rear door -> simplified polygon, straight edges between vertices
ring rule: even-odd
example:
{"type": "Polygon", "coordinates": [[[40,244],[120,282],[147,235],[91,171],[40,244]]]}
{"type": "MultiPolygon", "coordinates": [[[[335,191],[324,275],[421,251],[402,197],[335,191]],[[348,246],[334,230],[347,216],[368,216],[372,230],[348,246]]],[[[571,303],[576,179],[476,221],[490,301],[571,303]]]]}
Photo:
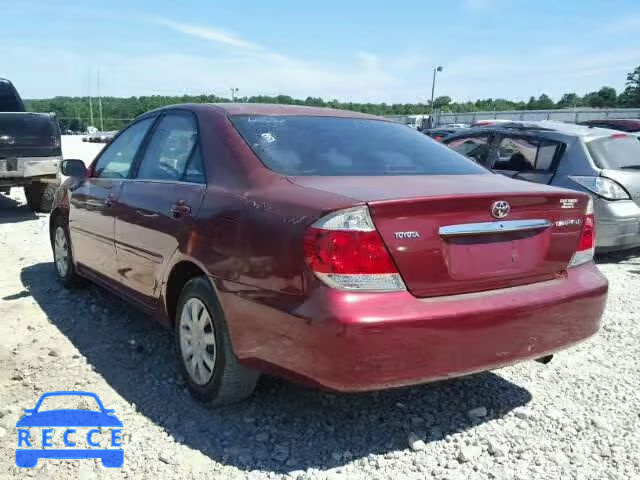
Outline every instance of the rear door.
{"type": "Polygon", "coordinates": [[[187,244],[193,228],[196,215],[201,204],[205,190],[205,178],[196,117],[192,112],[175,110],[165,114],[158,122],[136,168],[133,180],[125,184],[118,199],[116,211],[115,234],[119,281],[129,288],[137,299],[152,307],[157,297],[157,290],[168,262],[179,246],[187,244]]]}
{"type": "Polygon", "coordinates": [[[114,239],[114,207],[122,187],[131,173],[135,158],[146,135],[154,121],[154,118],[145,118],[129,126],[102,152],[93,165],[91,176],[79,182],[77,186],[71,189],[69,225],[74,257],[76,261],[93,272],[111,279],[117,278],[114,239]]]}
{"type": "Polygon", "coordinates": [[[496,146],[489,161],[489,168],[499,173],[512,178],[544,184],[549,184],[553,177],[563,150],[562,143],[557,142],[529,135],[503,134],[498,137],[496,146]]]}

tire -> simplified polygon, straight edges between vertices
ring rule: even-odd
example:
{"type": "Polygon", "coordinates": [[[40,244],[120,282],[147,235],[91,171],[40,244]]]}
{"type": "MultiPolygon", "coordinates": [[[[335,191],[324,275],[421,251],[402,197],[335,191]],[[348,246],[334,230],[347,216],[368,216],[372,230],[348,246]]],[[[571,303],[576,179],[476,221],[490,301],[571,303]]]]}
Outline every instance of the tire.
{"type": "Polygon", "coordinates": [[[54,265],[57,279],[65,288],[69,288],[82,285],[83,279],[78,276],[74,265],[70,238],[67,219],[63,215],[58,215],[53,222],[53,227],[51,233],[51,238],[54,261],[54,265]],[[64,237],[64,245],[62,241],[64,237]]]}
{"type": "Polygon", "coordinates": [[[184,286],[179,298],[174,321],[175,346],[179,369],[191,394],[198,400],[210,406],[220,406],[235,403],[247,398],[253,393],[259,377],[258,373],[240,364],[233,350],[224,315],[213,289],[207,278],[202,276],[189,280],[184,286]]]}
{"type": "Polygon", "coordinates": [[[57,189],[57,185],[49,183],[43,183],[35,182],[24,187],[25,196],[30,209],[35,212],[47,213],[51,211],[53,204],[55,193],[57,189]]]}

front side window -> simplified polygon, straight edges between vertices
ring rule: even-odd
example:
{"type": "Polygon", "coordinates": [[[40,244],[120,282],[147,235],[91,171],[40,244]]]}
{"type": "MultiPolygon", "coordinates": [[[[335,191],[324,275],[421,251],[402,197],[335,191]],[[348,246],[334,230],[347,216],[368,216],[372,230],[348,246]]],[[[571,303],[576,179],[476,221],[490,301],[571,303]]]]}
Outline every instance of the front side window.
{"type": "Polygon", "coordinates": [[[488,172],[468,159],[419,132],[398,123],[371,119],[307,116],[235,116],[230,119],[242,137],[267,167],[283,175],[302,176],[353,176],[481,174],[488,172]]]}
{"type": "Polygon", "coordinates": [[[497,153],[497,158],[493,166],[494,169],[521,172],[549,172],[553,167],[553,161],[560,146],[558,143],[541,139],[514,136],[512,137],[503,137],[498,144],[497,153]]]}
{"type": "Polygon", "coordinates": [[[482,136],[471,136],[453,139],[453,140],[447,143],[447,146],[460,153],[482,164],[486,161],[489,149],[489,135],[484,135],[482,136]]]}
{"type": "Polygon", "coordinates": [[[196,121],[191,113],[170,113],[160,120],[147,147],[138,171],[137,179],[179,181],[185,179],[189,181],[199,180],[202,168],[202,164],[197,145],[198,139],[196,121]]]}
{"type": "Polygon", "coordinates": [[[132,166],[137,152],[147,132],[155,120],[154,118],[146,118],[130,126],[118,136],[106,148],[99,158],[96,165],[94,177],[101,178],[107,178],[124,179],[128,178],[132,166]]]}

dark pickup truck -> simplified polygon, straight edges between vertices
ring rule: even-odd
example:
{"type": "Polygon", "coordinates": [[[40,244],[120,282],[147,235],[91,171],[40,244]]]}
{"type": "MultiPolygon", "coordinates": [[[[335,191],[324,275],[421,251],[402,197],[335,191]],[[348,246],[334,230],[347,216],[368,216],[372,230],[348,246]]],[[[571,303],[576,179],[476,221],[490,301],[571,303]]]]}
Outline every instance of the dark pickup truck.
{"type": "Polygon", "coordinates": [[[55,114],[31,113],[27,112],[21,98],[9,80],[0,78],[0,193],[8,193],[11,187],[23,187],[28,205],[32,210],[45,212],[50,210],[55,191],[59,183],[58,170],[62,158],[60,130],[55,114]]]}

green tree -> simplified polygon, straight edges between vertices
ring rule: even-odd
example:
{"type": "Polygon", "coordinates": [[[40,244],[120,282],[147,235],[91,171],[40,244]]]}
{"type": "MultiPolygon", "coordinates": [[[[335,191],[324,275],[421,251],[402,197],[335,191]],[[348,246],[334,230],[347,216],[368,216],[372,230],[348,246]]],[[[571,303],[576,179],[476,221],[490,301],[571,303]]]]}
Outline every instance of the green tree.
{"type": "Polygon", "coordinates": [[[605,86],[600,89],[597,93],[598,97],[602,99],[603,106],[608,107],[615,107],[617,104],[617,93],[615,89],[611,87],[607,87],[605,86]]]}
{"type": "Polygon", "coordinates": [[[557,103],[557,108],[573,108],[583,106],[583,102],[581,98],[575,93],[565,93],[557,103]]]}
{"type": "Polygon", "coordinates": [[[555,104],[551,98],[547,95],[543,93],[544,94],[541,94],[536,103],[537,105],[537,109],[553,109],[556,107],[555,104]]]}
{"type": "Polygon", "coordinates": [[[624,93],[620,94],[619,102],[622,106],[631,107],[640,107],[640,65],[627,75],[624,93]]]}
{"type": "Polygon", "coordinates": [[[445,109],[446,111],[446,107],[450,104],[452,100],[449,96],[438,96],[434,101],[434,108],[440,110],[445,109]]]}

